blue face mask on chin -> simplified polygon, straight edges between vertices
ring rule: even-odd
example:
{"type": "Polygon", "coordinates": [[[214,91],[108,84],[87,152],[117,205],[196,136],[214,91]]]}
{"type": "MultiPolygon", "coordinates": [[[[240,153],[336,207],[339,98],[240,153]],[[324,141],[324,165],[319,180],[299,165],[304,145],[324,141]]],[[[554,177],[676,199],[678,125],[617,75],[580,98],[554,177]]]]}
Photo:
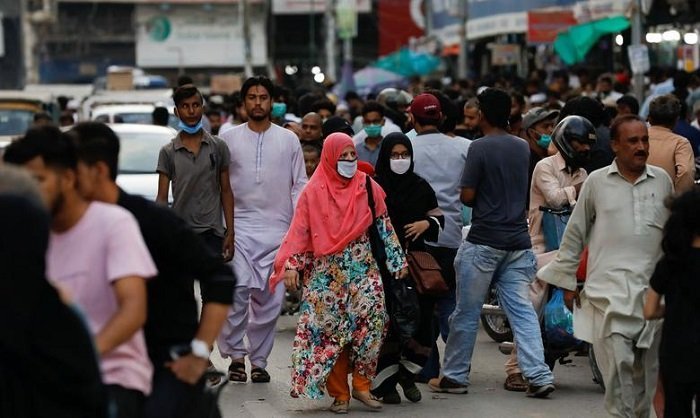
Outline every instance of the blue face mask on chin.
{"type": "Polygon", "coordinates": [[[191,135],[195,134],[201,130],[203,126],[203,125],[201,118],[197,124],[193,126],[185,124],[181,119],[178,123],[178,129],[187,133],[191,135]]]}
{"type": "Polygon", "coordinates": [[[545,134],[541,134],[537,142],[538,146],[544,149],[548,148],[552,140],[551,135],[545,134]]]}

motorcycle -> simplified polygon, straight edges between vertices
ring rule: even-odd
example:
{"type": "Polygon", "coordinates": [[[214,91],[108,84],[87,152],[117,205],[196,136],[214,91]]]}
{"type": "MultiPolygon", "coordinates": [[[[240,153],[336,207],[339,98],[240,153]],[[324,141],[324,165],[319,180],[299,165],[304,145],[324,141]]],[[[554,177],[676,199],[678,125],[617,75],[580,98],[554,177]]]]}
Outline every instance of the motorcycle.
{"type": "MultiPolygon", "coordinates": [[[[552,371],[557,363],[563,365],[572,363],[571,356],[587,356],[588,360],[593,376],[593,381],[605,390],[602,374],[597,364],[594,349],[589,343],[583,341],[567,346],[558,346],[548,341],[545,334],[543,320],[540,323],[542,331],[542,337],[544,350],[545,362],[552,371]]],[[[482,323],[486,332],[494,341],[499,342],[499,351],[506,355],[510,355],[513,349],[513,344],[512,331],[508,323],[506,315],[502,308],[498,305],[497,292],[495,288],[491,286],[487,296],[487,300],[482,309],[482,323]],[[495,339],[500,337],[501,341],[495,339]]]]}

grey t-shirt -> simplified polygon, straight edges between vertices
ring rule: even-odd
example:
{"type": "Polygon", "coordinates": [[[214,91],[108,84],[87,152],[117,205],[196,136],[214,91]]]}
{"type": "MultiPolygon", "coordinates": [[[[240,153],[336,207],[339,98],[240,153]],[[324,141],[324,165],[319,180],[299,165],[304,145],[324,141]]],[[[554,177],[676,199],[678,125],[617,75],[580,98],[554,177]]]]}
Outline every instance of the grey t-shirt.
{"type": "Polygon", "coordinates": [[[157,172],[165,174],[172,181],[173,199],[173,209],[181,217],[199,234],[210,230],[222,237],[225,233],[225,228],[223,224],[220,182],[220,173],[229,167],[230,159],[230,152],[225,142],[219,138],[211,135],[204,130],[200,151],[196,156],[184,146],[179,134],[169,143],[161,148],[158,161],[157,172]]]}
{"type": "Polygon", "coordinates": [[[467,156],[470,151],[470,141],[459,137],[452,138],[440,133],[436,132],[419,135],[412,139],[413,150],[414,172],[425,179],[435,191],[439,206],[445,218],[445,224],[436,243],[427,242],[428,245],[450,248],[459,248],[462,240],[462,205],[460,201],[460,180],[467,161],[467,156]]]}
{"type": "Polygon", "coordinates": [[[461,187],[476,189],[476,194],[472,215],[472,223],[467,240],[472,243],[504,250],[521,250],[531,248],[526,215],[526,203],[528,191],[528,172],[530,153],[526,140],[507,134],[485,136],[472,142],[467,158],[467,162],[462,178],[461,187]]]}

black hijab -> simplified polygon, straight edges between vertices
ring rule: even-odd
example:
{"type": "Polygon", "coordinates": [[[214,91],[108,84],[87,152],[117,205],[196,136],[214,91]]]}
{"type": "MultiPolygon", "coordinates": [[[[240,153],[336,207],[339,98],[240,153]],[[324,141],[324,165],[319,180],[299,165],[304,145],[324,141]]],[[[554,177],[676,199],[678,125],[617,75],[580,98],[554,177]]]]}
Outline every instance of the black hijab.
{"type": "Polygon", "coordinates": [[[0,194],[0,291],[0,400],[0,416],[25,417],[49,416],[56,417],[106,417],[106,398],[91,337],[80,317],[61,301],[56,291],[45,278],[45,255],[48,247],[49,229],[49,216],[38,201],[16,194],[0,194]]]}
{"type": "Polygon", "coordinates": [[[405,242],[403,227],[410,223],[425,219],[427,212],[438,207],[436,196],[431,186],[421,177],[414,173],[414,157],[412,143],[404,133],[391,133],[383,138],[376,166],[376,180],[382,187],[386,193],[386,202],[390,218],[401,242],[405,242]],[[391,154],[394,146],[399,144],[404,145],[411,155],[411,164],[409,170],[403,174],[397,174],[392,171],[390,165],[391,154]]]}

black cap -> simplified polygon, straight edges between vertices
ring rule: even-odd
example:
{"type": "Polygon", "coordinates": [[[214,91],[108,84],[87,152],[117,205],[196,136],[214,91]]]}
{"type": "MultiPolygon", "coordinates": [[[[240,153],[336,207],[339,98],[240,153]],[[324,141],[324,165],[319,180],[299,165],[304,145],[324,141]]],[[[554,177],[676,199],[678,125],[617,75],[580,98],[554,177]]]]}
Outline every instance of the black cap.
{"type": "Polygon", "coordinates": [[[352,137],[355,134],[352,127],[349,122],[345,119],[341,117],[337,116],[332,116],[325,121],[322,126],[322,130],[323,138],[328,137],[331,133],[341,132],[346,134],[352,137]]]}

